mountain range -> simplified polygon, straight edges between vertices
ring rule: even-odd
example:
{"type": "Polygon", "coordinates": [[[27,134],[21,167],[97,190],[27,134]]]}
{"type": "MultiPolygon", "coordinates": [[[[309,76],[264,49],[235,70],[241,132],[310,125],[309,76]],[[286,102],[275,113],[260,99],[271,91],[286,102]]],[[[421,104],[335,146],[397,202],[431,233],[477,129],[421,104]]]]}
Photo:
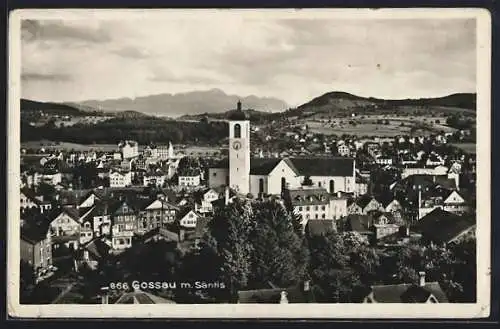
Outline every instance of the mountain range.
{"type": "Polygon", "coordinates": [[[80,102],[77,104],[96,108],[105,111],[135,111],[144,113],[149,115],[175,117],[187,115],[206,113],[210,114],[215,113],[221,113],[235,108],[238,100],[242,102],[246,108],[250,108],[265,112],[280,112],[286,110],[290,106],[284,101],[276,98],[251,96],[242,97],[237,95],[229,95],[219,89],[213,89],[205,91],[195,91],[183,93],[171,94],[167,93],[138,97],[133,99],[129,98],[123,98],[103,100],[91,100],[80,102]]]}
{"type": "Polygon", "coordinates": [[[278,116],[292,117],[309,113],[334,115],[350,112],[363,112],[404,111],[410,109],[417,109],[430,113],[456,112],[474,114],[476,110],[476,93],[459,93],[443,97],[433,98],[387,100],[369,97],[362,97],[343,92],[328,92],[291,110],[285,101],[274,98],[262,98],[255,96],[242,97],[235,95],[228,95],[219,89],[213,89],[208,91],[197,91],[179,94],[163,94],[140,97],[133,99],[127,98],[113,99],[101,101],[92,100],[76,103],[65,103],[39,102],[21,99],[21,111],[43,110],[59,114],[64,113],[75,115],[84,115],[90,112],[116,116],[135,117],[143,115],[149,115],[175,117],[186,119],[198,120],[206,116],[219,119],[224,119],[235,109],[237,101],[241,100],[244,108],[251,117],[267,118],[272,119],[278,116]]]}

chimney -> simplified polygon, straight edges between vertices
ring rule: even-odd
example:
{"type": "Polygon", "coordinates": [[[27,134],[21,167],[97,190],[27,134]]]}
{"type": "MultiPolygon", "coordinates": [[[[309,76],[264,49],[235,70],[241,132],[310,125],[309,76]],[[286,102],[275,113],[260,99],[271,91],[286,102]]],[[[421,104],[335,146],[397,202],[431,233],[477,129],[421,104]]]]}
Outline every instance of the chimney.
{"type": "Polygon", "coordinates": [[[425,273],[424,271],[420,271],[419,274],[419,285],[420,287],[424,287],[426,283],[425,280],[425,273]]]}
{"type": "Polygon", "coordinates": [[[287,296],[287,292],[286,291],[282,291],[281,293],[280,304],[287,304],[288,302],[287,296]]]}
{"type": "Polygon", "coordinates": [[[306,292],[308,292],[310,289],[310,282],[311,281],[308,280],[304,281],[303,291],[306,292]]]}
{"type": "Polygon", "coordinates": [[[108,292],[109,288],[107,287],[102,287],[101,290],[101,304],[108,304],[109,302],[109,297],[108,292]]]}

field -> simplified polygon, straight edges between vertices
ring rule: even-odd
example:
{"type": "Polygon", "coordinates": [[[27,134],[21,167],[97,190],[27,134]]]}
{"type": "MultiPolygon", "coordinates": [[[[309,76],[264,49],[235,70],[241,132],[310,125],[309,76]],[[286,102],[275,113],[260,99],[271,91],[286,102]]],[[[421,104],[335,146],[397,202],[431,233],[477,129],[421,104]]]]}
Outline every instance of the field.
{"type": "Polygon", "coordinates": [[[476,154],[477,146],[475,143],[457,143],[455,144],[451,144],[454,146],[461,149],[467,153],[476,154]]]}
{"type": "MultiPolygon", "coordinates": [[[[111,152],[119,150],[117,144],[97,144],[87,145],[65,142],[56,142],[44,140],[40,141],[30,141],[21,143],[21,147],[27,149],[38,149],[43,148],[46,150],[63,150],[67,151],[71,150],[80,151],[96,151],[111,152]]],[[[221,152],[222,148],[218,147],[200,146],[184,146],[174,145],[175,152],[182,152],[187,155],[195,156],[208,154],[212,155],[216,152],[221,152]]],[[[139,145],[140,152],[144,147],[144,145],[139,145]]]]}
{"type": "Polygon", "coordinates": [[[80,151],[99,151],[110,152],[114,151],[118,149],[117,145],[113,144],[98,144],[86,145],[67,142],[56,142],[43,140],[41,141],[32,141],[20,143],[22,148],[33,149],[38,149],[43,148],[46,150],[63,150],[67,151],[71,150],[80,151]]]}
{"type": "Polygon", "coordinates": [[[318,119],[308,120],[305,122],[313,133],[331,134],[335,134],[339,135],[346,134],[362,136],[394,136],[404,134],[410,134],[412,128],[418,125],[422,127],[414,132],[420,135],[428,135],[433,133],[442,131],[447,132],[453,132],[456,130],[443,124],[447,118],[440,116],[407,116],[385,115],[373,115],[371,116],[363,116],[347,118],[335,118],[319,120],[318,119]],[[381,120],[385,122],[382,124],[376,122],[381,120]]]}

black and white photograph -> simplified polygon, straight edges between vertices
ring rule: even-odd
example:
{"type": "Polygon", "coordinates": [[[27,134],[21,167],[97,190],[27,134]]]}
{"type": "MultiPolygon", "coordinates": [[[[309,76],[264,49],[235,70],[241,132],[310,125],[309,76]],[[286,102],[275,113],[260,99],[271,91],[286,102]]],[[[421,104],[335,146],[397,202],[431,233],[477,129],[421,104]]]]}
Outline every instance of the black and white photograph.
{"type": "Polygon", "coordinates": [[[490,315],[490,131],[491,19],[486,9],[413,9],[191,10],[20,10],[12,13],[9,26],[8,289],[9,314],[24,317],[222,317],[299,318],[484,317],[490,315]]]}

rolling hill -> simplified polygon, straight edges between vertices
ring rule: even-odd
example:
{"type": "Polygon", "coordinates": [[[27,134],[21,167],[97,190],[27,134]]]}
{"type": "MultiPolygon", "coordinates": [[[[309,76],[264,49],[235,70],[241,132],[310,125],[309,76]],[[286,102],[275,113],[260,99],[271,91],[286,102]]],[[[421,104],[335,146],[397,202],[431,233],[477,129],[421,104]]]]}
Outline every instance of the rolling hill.
{"type": "Polygon", "coordinates": [[[348,112],[362,112],[381,113],[385,111],[397,112],[412,109],[417,109],[427,111],[429,115],[435,112],[446,112],[448,109],[455,112],[460,111],[464,113],[475,113],[476,107],[476,94],[469,93],[453,94],[448,96],[436,98],[407,99],[389,100],[383,99],[362,97],[343,92],[329,92],[301,105],[296,109],[290,110],[288,116],[300,115],[306,113],[314,114],[317,113],[323,113],[331,115],[340,114],[344,114],[348,112]]]}
{"type": "Polygon", "coordinates": [[[126,111],[130,110],[140,112],[151,115],[176,117],[184,115],[222,113],[227,110],[234,109],[238,100],[241,100],[245,107],[267,112],[277,112],[285,110],[289,107],[284,101],[275,98],[251,96],[241,97],[237,95],[229,95],[218,89],[212,89],[207,91],[196,91],[183,93],[173,94],[168,93],[138,97],[134,99],[128,98],[123,98],[104,100],[90,100],[79,103],[81,104],[108,111],[126,111]]]}
{"type": "Polygon", "coordinates": [[[22,113],[35,112],[41,111],[47,113],[55,115],[64,115],[81,116],[88,115],[88,112],[82,110],[74,106],[69,105],[65,104],[50,102],[42,102],[24,99],[21,99],[21,104],[20,109],[22,113]]]}

